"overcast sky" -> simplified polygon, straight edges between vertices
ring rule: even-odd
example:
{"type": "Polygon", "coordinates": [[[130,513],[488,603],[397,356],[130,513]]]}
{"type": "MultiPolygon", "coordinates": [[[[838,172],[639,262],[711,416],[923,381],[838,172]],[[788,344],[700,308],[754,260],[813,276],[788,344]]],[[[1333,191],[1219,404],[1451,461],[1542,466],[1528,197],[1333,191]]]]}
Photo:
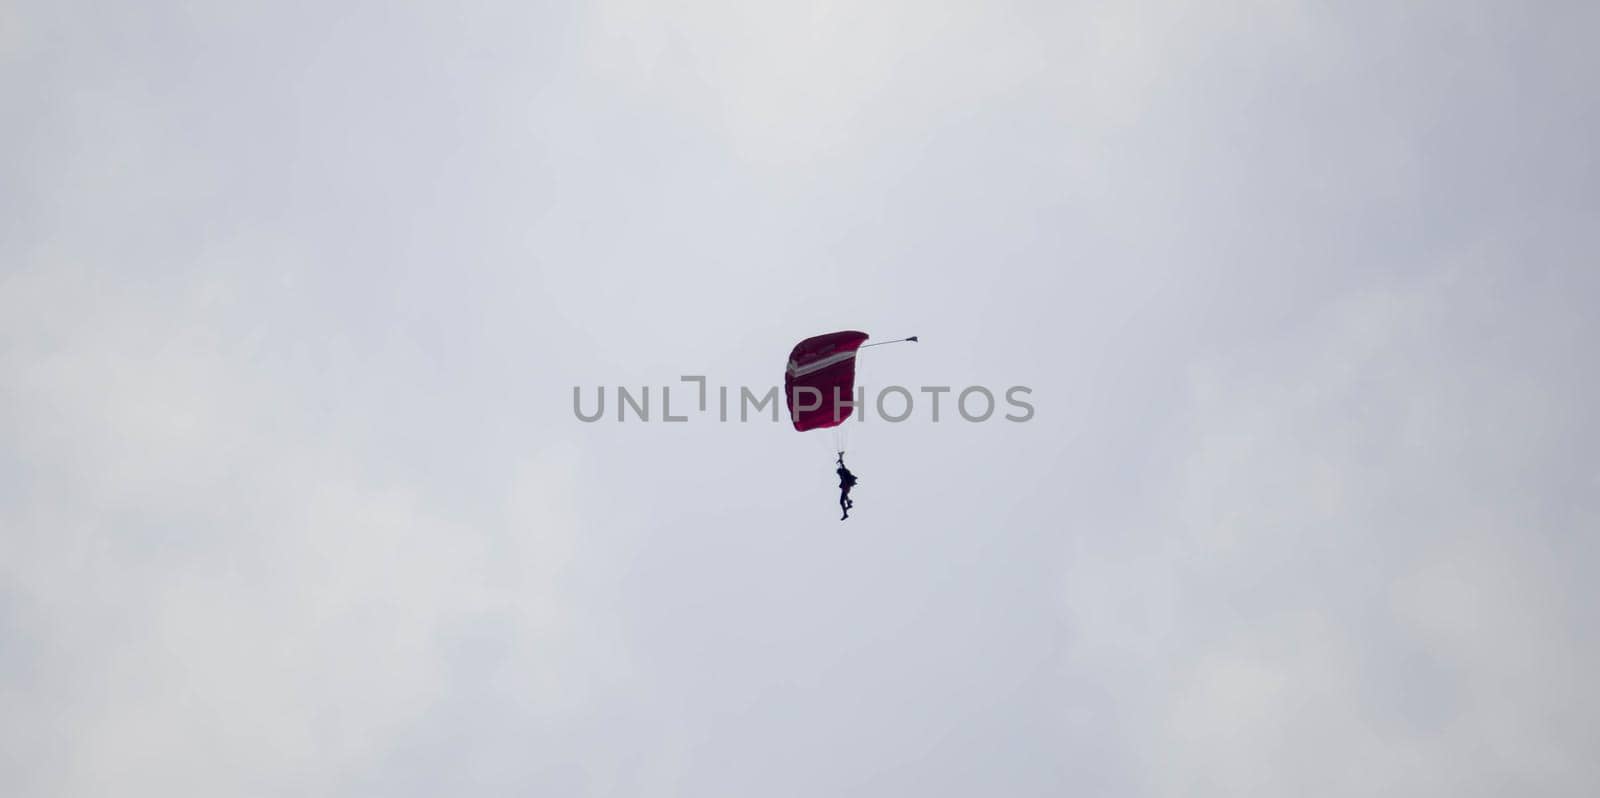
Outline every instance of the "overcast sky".
{"type": "Polygon", "coordinates": [[[1599,403],[1600,175],[1599,6],[1592,3],[657,3],[21,3],[0,4],[0,787],[7,796],[1033,796],[1588,796],[1600,791],[1599,403]],[[842,328],[923,342],[870,350],[859,370],[865,385],[1031,386],[1032,421],[870,421],[851,430],[857,511],[841,524],[828,447],[781,424],[578,422],[571,388],[664,386],[698,373],[715,385],[770,387],[798,339],[842,328]]]}

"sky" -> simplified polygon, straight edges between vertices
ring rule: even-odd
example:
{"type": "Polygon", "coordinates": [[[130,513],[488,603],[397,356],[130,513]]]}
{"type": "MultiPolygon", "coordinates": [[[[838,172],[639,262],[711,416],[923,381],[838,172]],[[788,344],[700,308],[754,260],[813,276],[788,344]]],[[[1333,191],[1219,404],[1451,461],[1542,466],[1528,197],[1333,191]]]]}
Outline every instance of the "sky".
{"type": "Polygon", "coordinates": [[[1593,795],[1600,786],[1600,595],[1599,403],[1600,123],[1595,4],[1458,2],[674,3],[20,3],[0,4],[0,792],[6,795],[1101,796],[1593,795]],[[773,421],[578,421],[572,391],[674,386],[674,413],[691,402],[683,374],[764,391],[800,338],[843,328],[922,341],[870,350],[859,366],[863,385],[1030,387],[1031,420],[970,423],[946,413],[850,428],[856,511],[841,524],[828,444],[773,421]]]}

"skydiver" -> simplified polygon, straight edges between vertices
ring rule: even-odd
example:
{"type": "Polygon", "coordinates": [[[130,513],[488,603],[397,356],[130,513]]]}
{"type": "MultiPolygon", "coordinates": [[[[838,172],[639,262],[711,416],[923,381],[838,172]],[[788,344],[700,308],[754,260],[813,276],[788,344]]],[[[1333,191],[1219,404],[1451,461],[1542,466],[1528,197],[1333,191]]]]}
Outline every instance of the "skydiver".
{"type": "Polygon", "coordinates": [[[836,461],[838,466],[836,472],[841,480],[839,485],[841,492],[839,503],[842,511],[841,521],[847,519],[849,510],[853,507],[853,501],[849,496],[851,488],[857,483],[857,479],[844,464],[842,458],[842,451],[836,461]]]}

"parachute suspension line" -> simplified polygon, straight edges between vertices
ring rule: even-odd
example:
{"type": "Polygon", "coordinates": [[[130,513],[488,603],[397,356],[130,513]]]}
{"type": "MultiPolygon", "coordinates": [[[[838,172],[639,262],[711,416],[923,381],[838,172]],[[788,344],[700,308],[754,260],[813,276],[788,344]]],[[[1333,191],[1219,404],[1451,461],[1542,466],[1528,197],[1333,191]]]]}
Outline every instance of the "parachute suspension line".
{"type": "MultiPolygon", "coordinates": [[[[833,449],[841,458],[848,448],[849,438],[849,425],[853,423],[859,423],[859,417],[845,421],[832,428],[833,449]]],[[[919,337],[914,335],[905,338],[862,345],[857,348],[859,349],[904,342],[919,342],[919,337]]]]}
{"type": "Polygon", "coordinates": [[[816,429],[808,432],[805,437],[810,438],[817,447],[836,455],[840,451],[846,448],[848,441],[846,434],[843,430],[844,425],[825,429],[816,429]]]}
{"type": "Polygon", "coordinates": [[[907,342],[918,342],[918,336],[911,336],[906,338],[869,344],[864,344],[857,348],[869,348],[875,346],[885,345],[894,343],[907,342]]]}

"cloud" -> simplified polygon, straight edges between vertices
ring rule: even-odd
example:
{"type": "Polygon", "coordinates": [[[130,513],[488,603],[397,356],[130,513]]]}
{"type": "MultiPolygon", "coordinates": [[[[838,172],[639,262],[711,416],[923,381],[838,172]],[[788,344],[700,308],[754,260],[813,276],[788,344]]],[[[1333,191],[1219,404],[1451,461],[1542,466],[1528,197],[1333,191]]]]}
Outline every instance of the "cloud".
{"type": "Polygon", "coordinates": [[[1555,285],[1521,284],[1477,266],[1465,265],[1362,293],[1304,318],[1281,338],[1211,358],[1193,369],[1192,441],[1170,520],[1174,612],[1171,684],[1150,750],[1174,755],[1151,763],[1161,774],[1162,793],[1183,794],[1495,793],[1510,789],[1577,795],[1596,781],[1587,735],[1570,719],[1595,712],[1600,694],[1581,676],[1600,660],[1600,640],[1585,630],[1586,580],[1564,564],[1590,553],[1583,539],[1595,523],[1593,504],[1546,505],[1537,481],[1563,482],[1565,425],[1596,386],[1572,382],[1570,361],[1550,361],[1548,347],[1572,345],[1574,302],[1555,285]],[[1474,330],[1493,331],[1464,350],[1474,330]]]}
{"type": "Polygon", "coordinates": [[[908,794],[1593,793],[1596,546],[1592,174],[1589,13],[1450,4],[1373,11],[1278,3],[1022,6],[644,4],[330,14],[309,6],[91,13],[60,4],[5,11],[0,88],[22,113],[0,133],[0,352],[0,787],[5,794],[908,794]],[[863,493],[847,526],[833,512],[831,456],[777,424],[580,424],[569,415],[572,385],[769,384],[795,339],[837,327],[924,338],[873,363],[868,383],[1031,385],[1032,423],[867,425],[851,438],[863,493]]]}
{"type": "MultiPolygon", "coordinates": [[[[5,320],[8,471],[21,489],[5,506],[0,608],[6,633],[5,743],[11,794],[336,791],[369,779],[466,676],[493,679],[528,712],[561,716],[590,699],[582,684],[613,666],[566,657],[591,650],[573,643],[575,611],[563,582],[577,526],[567,466],[582,453],[556,450],[529,456],[504,480],[502,501],[471,521],[451,515],[428,484],[374,479],[353,456],[363,445],[334,429],[317,429],[314,373],[292,382],[275,379],[206,301],[227,285],[168,283],[158,292],[111,275],[61,267],[8,275],[5,320]],[[454,640],[488,618],[508,647],[493,672],[458,673],[454,640]]],[[[597,623],[581,636],[604,639],[597,623]]]]}

